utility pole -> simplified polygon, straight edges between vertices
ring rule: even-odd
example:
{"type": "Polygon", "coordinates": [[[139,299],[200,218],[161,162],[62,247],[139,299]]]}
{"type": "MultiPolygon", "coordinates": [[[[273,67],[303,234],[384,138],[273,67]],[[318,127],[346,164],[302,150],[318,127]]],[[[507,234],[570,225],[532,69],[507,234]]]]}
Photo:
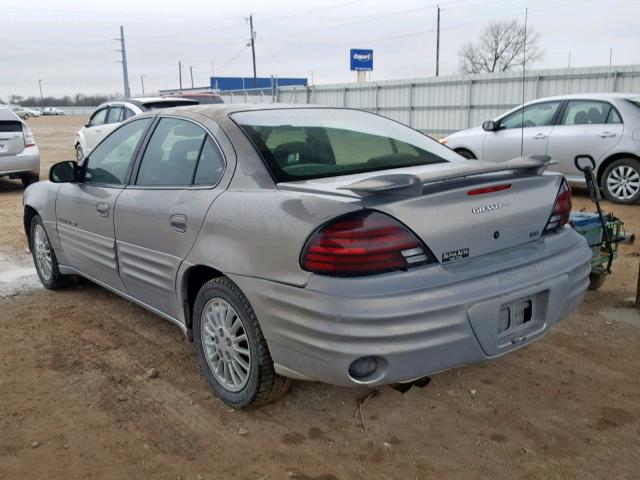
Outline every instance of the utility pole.
{"type": "Polygon", "coordinates": [[[254,88],[257,88],[257,78],[256,69],[255,46],[255,32],[253,28],[252,15],[251,13],[249,17],[250,32],[251,36],[250,45],[252,50],[253,70],[254,84],[254,88]]]}
{"type": "Polygon", "coordinates": [[[124,34],[123,26],[120,26],[120,38],[115,41],[120,41],[121,45],[121,49],[116,51],[121,53],[123,59],[118,63],[122,63],[123,69],[124,95],[125,98],[130,98],[130,91],[128,75],[128,69],[126,53],[124,34]]]}
{"type": "Polygon", "coordinates": [[[182,70],[181,61],[178,62],[179,66],[179,89],[182,90],[182,70]]]}
{"type": "Polygon", "coordinates": [[[143,95],[145,94],[144,83],[144,77],[147,75],[141,74],[140,77],[141,82],[142,94],[143,95]]]}
{"type": "Polygon", "coordinates": [[[191,66],[189,67],[190,71],[191,87],[193,90],[194,86],[193,69],[197,67],[191,66]]]}
{"type": "Polygon", "coordinates": [[[571,68],[571,51],[569,51],[568,56],[568,68],[571,68]]]}
{"type": "Polygon", "coordinates": [[[437,11],[437,31],[436,52],[436,71],[435,76],[438,77],[439,75],[439,62],[440,40],[440,8],[438,4],[437,11]]]}
{"type": "Polygon", "coordinates": [[[41,101],[43,100],[42,82],[44,80],[40,79],[38,80],[40,93],[41,101]]]}

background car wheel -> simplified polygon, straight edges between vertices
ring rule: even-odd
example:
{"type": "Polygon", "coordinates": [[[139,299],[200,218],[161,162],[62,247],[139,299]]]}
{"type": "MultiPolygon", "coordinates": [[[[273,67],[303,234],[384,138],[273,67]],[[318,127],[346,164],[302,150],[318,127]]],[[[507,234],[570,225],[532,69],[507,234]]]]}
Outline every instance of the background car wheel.
{"type": "Polygon", "coordinates": [[[236,285],[223,276],[209,281],[200,290],[195,301],[193,323],[193,332],[197,355],[202,371],[210,386],[223,401],[234,408],[256,407],[274,400],[286,392],[291,380],[275,373],[269,351],[254,311],[246,298],[236,285]]]}
{"type": "Polygon", "coordinates": [[[76,161],[79,162],[84,158],[84,153],[82,148],[81,145],[78,144],[76,147],[76,161]]]}
{"type": "Polygon", "coordinates": [[[455,151],[462,156],[467,159],[477,159],[475,155],[470,151],[465,149],[456,149],[455,151]]]}
{"type": "Polygon", "coordinates": [[[36,215],[32,220],[30,228],[30,246],[37,273],[44,287],[53,290],[68,286],[68,277],[60,273],[56,256],[52,247],[40,216],[36,215]]]}
{"type": "Polygon", "coordinates": [[[20,178],[25,188],[32,184],[33,183],[35,183],[39,181],[39,175],[33,174],[29,174],[25,175],[22,175],[20,178]]]}
{"type": "Polygon", "coordinates": [[[604,272],[592,271],[589,276],[590,282],[588,289],[594,291],[600,288],[604,284],[607,275],[604,272]]]}
{"type": "Polygon", "coordinates": [[[621,159],[613,162],[606,168],[602,176],[601,187],[607,199],[619,203],[636,203],[640,198],[640,161],[633,159],[621,159]]]}

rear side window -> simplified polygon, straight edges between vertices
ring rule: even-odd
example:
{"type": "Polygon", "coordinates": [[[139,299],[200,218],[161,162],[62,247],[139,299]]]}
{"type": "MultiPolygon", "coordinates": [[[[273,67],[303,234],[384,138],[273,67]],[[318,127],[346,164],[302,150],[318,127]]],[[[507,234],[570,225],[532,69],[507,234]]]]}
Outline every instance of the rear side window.
{"type": "Polygon", "coordinates": [[[206,135],[205,131],[197,125],[188,121],[171,118],[162,118],[156,127],[147,146],[141,162],[136,184],[147,186],[187,186],[191,185],[206,135]]]}
{"type": "Polygon", "coordinates": [[[105,123],[108,110],[108,108],[104,108],[94,113],[90,120],[90,126],[92,127],[102,125],[105,123]]]}
{"type": "Polygon", "coordinates": [[[276,182],[310,179],[429,164],[462,161],[458,155],[427,136],[396,122],[380,116],[357,110],[324,108],[293,108],[237,112],[230,116],[237,123],[251,140],[265,162],[276,182]]]}
{"type": "Polygon", "coordinates": [[[122,126],[105,138],[92,152],[83,164],[83,181],[89,183],[95,183],[113,185],[120,185],[124,184],[127,173],[137,147],[146,129],[150,123],[152,119],[146,118],[130,122],[122,126]]]}
{"type": "Polygon", "coordinates": [[[610,123],[608,120],[613,106],[607,102],[583,100],[570,100],[567,104],[561,123],[563,125],[583,125],[594,124],[617,123],[621,123],[621,121],[616,121],[614,117],[610,123]]]}
{"type": "Polygon", "coordinates": [[[123,107],[117,106],[113,107],[111,107],[109,111],[107,123],[121,123],[124,119],[124,111],[123,107]]]}
{"type": "Polygon", "coordinates": [[[124,118],[125,120],[134,116],[135,116],[135,113],[129,108],[125,107],[124,112],[124,118]]]}
{"type": "Polygon", "coordinates": [[[221,177],[224,171],[225,163],[221,152],[215,143],[208,137],[202,148],[197,167],[193,183],[195,185],[215,185],[221,177]]]}

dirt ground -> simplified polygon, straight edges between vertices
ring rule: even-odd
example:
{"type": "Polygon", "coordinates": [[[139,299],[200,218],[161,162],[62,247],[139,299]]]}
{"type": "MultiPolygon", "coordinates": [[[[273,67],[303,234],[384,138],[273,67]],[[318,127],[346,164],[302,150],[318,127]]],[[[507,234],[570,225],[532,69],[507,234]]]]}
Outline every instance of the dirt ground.
{"type": "MultiPolygon", "coordinates": [[[[640,479],[640,316],[631,308],[638,270],[639,245],[623,246],[612,275],[598,292],[589,292],[582,308],[540,341],[494,362],[462,368],[437,375],[425,389],[414,388],[404,394],[387,387],[373,391],[297,382],[280,402],[249,412],[232,411],[211,394],[197,367],[194,349],[177,328],[150,313],[88,282],[56,293],[42,289],[34,278],[22,228],[22,189],[18,181],[0,180],[0,479],[151,479],[319,479],[640,479]],[[363,397],[362,419],[353,413],[363,397]],[[145,378],[146,371],[155,367],[158,378],[145,378]]],[[[85,120],[78,117],[44,117],[29,120],[42,153],[42,177],[54,162],[73,158],[73,133],[85,120]]],[[[628,230],[640,233],[640,207],[605,204],[625,221],[628,230]]],[[[574,194],[574,208],[592,208],[583,192],[574,194]]]]}

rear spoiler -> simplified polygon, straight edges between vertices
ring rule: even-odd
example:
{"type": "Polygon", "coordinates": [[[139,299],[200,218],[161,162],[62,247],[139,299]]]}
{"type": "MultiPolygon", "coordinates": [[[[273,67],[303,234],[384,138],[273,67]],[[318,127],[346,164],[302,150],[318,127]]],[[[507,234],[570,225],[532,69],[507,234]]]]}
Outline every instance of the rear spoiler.
{"type": "Polygon", "coordinates": [[[519,157],[501,163],[471,160],[452,165],[444,171],[398,174],[383,174],[364,179],[342,187],[338,187],[339,190],[349,190],[357,193],[377,195],[419,196],[423,194],[423,186],[427,184],[464,178],[479,175],[507,171],[521,172],[533,175],[540,175],[553,163],[549,156],[541,156],[519,157]]]}

